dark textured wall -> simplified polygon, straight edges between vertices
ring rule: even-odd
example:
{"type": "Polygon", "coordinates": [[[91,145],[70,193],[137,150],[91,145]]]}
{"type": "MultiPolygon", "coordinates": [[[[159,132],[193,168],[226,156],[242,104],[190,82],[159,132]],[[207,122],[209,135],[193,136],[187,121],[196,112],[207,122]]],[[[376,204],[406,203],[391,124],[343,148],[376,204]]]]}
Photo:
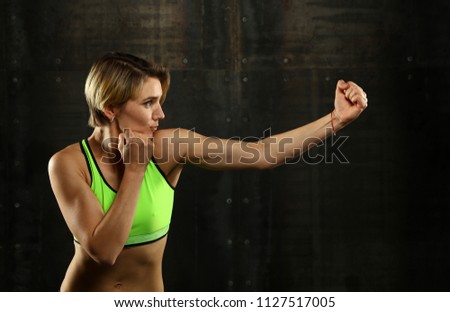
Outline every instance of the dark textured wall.
{"type": "Polygon", "coordinates": [[[449,291],[450,260],[449,231],[450,186],[448,165],[450,124],[450,50],[449,3],[442,0],[426,5],[418,1],[387,0],[247,1],[230,0],[112,1],[98,0],[66,1],[1,1],[0,48],[0,147],[0,291],[57,291],[73,252],[71,237],[57,206],[49,185],[46,168],[49,157],[58,150],[89,135],[87,108],[83,96],[84,81],[91,63],[106,51],[115,50],[133,53],[168,65],[172,73],[172,86],[165,106],[166,118],[162,127],[185,127],[210,136],[251,138],[288,130],[329,113],[333,106],[335,83],[340,78],[354,80],[364,87],[370,98],[369,108],[358,120],[338,134],[339,145],[329,140],[300,162],[268,171],[216,172],[187,167],[177,188],[173,220],[164,263],[166,289],[170,291],[407,291],[433,290],[449,291]],[[332,155],[338,146],[349,163],[339,163],[332,155]],[[312,164],[320,156],[326,156],[328,161],[312,164]]]}

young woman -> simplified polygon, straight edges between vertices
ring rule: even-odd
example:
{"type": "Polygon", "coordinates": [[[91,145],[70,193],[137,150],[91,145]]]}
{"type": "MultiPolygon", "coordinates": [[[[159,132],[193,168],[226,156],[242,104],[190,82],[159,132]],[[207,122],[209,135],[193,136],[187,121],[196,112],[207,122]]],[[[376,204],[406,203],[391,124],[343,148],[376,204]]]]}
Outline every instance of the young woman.
{"type": "Polygon", "coordinates": [[[353,82],[345,82],[341,80],[337,83],[334,110],[329,114],[302,127],[255,142],[209,138],[185,129],[158,129],[159,121],[165,118],[162,106],[167,94],[170,82],[169,74],[166,69],[131,55],[119,53],[108,53],[95,62],[87,78],[85,93],[90,112],[90,125],[95,129],[88,139],[69,146],[53,155],[49,162],[49,175],[52,188],[64,218],[74,238],[75,253],[61,286],[61,291],[163,291],[162,262],[172,211],[174,191],[185,163],[213,169],[236,169],[243,168],[266,169],[281,165],[289,158],[298,156],[315,143],[322,141],[331,133],[325,129],[337,131],[356,119],[367,106],[367,97],[363,90],[353,82]]]}

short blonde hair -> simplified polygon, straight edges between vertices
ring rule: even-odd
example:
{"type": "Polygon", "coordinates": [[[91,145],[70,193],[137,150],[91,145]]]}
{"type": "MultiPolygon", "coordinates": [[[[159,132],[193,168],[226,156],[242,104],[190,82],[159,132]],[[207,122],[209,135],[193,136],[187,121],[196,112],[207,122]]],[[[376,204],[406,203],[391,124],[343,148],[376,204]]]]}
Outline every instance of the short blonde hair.
{"type": "Polygon", "coordinates": [[[147,77],[151,77],[158,78],[161,83],[163,93],[161,99],[161,104],[165,100],[170,84],[170,75],[168,69],[163,66],[154,64],[132,55],[123,53],[114,52],[110,52],[98,59],[92,66],[86,81],[85,88],[85,95],[90,112],[89,123],[90,127],[103,126],[109,123],[108,119],[104,114],[103,110],[110,106],[119,108],[129,100],[137,97],[147,77]]]}

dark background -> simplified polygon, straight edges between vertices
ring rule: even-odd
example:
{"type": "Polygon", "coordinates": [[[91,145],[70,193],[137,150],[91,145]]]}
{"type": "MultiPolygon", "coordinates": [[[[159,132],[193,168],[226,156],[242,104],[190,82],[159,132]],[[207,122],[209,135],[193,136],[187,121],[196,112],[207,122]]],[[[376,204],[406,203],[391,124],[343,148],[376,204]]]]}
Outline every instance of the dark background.
{"type": "Polygon", "coordinates": [[[47,176],[47,161],[56,151],[89,135],[92,130],[87,127],[88,112],[83,93],[85,79],[92,63],[105,52],[116,49],[169,65],[172,75],[172,84],[165,106],[166,119],[161,127],[185,127],[206,135],[225,137],[262,137],[267,128],[276,133],[300,126],[332,111],[336,80],[341,78],[358,82],[370,96],[369,108],[359,119],[339,133],[338,137],[349,136],[339,149],[350,163],[340,163],[332,157],[331,141],[316,149],[312,157],[325,156],[334,160],[313,165],[306,160],[267,171],[210,172],[193,167],[187,167],[178,185],[171,229],[163,267],[167,291],[449,291],[450,263],[450,189],[448,165],[450,124],[450,34],[448,1],[355,0],[267,1],[209,0],[129,1],[84,0],[80,1],[0,1],[0,130],[0,291],[57,291],[73,253],[72,239],[53,196],[47,176]]]}

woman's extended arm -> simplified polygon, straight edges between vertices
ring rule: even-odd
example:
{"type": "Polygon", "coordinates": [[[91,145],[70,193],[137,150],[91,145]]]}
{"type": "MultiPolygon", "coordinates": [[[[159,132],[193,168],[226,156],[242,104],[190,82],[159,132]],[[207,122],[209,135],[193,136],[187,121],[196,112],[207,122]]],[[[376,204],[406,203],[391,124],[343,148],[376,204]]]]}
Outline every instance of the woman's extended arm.
{"type": "Polygon", "coordinates": [[[263,169],[272,168],[283,164],[289,159],[299,156],[310,148],[319,144],[334,131],[338,131],[358,117],[367,106],[367,98],[365,93],[356,83],[339,80],[336,87],[335,107],[333,112],[319,119],[301,127],[280,134],[272,135],[264,139],[254,142],[231,140],[203,136],[194,132],[183,129],[177,129],[178,132],[174,136],[174,142],[180,152],[179,161],[189,163],[210,169],[263,169]]]}

